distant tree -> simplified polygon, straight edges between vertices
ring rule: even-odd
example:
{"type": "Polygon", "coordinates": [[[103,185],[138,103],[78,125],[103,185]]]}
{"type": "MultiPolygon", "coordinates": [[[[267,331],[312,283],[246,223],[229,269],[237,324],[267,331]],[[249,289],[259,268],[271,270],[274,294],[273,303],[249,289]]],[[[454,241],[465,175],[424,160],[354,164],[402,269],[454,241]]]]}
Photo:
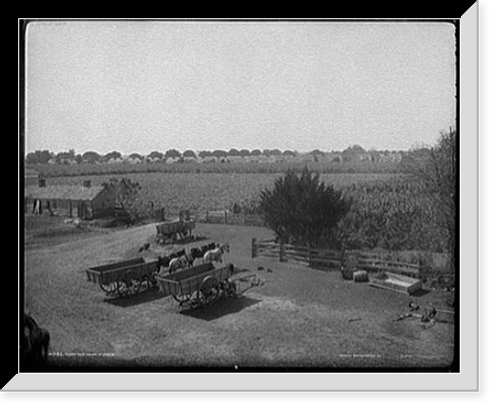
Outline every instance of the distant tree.
{"type": "Polygon", "coordinates": [[[117,160],[122,158],[122,156],[120,152],[116,151],[112,151],[104,155],[102,159],[104,160],[102,161],[108,162],[111,160],[117,160]]]}
{"type": "Polygon", "coordinates": [[[349,210],[351,206],[351,201],[344,198],[342,191],[338,191],[331,185],[327,185],[320,181],[320,174],[313,174],[309,169],[304,168],[300,175],[294,171],[290,171],[275,180],[273,189],[265,189],[261,194],[260,207],[264,213],[267,224],[276,234],[281,241],[296,243],[300,245],[320,246],[323,240],[334,238],[337,224],[340,220],[349,210]]]}
{"type": "Polygon", "coordinates": [[[199,157],[203,158],[212,156],[212,152],[207,150],[203,150],[199,152],[199,157]]]}
{"type": "Polygon", "coordinates": [[[74,162],[75,160],[75,152],[74,150],[70,150],[66,152],[60,152],[56,155],[55,159],[58,164],[69,164],[74,162]]]}
{"type": "Polygon", "coordinates": [[[359,159],[361,155],[365,154],[366,150],[359,145],[354,145],[345,149],[342,153],[343,159],[346,161],[355,161],[359,159]]]}
{"type": "Polygon", "coordinates": [[[171,158],[181,158],[182,155],[181,154],[178,150],[174,149],[170,149],[168,150],[167,150],[164,157],[166,158],[164,159],[171,158]]]}
{"type": "Polygon", "coordinates": [[[132,159],[136,159],[142,161],[144,158],[144,156],[138,153],[133,153],[129,155],[129,158],[132,159]]]}
{"type": "Polygon", "coordinates": [[[239,155],[243,157],[251,156],[250,155],[250,151],[247,149],[243,149],[239,151],[239,155]]]}
{"type": "Polygon", "coordinates": [[[36,151],[28,153],[26,157],[26,162],[29,164],[46,164],[52,159],[56,156],[51,152],[47,150],[36,150],[36,151]]]}
{"type": "Polygon", "coordinates": [[[228,155],[231,156],[240,156],[240,151],[238,149],[232,148],[228,151],[228,155]]]}
{"type": "Polygon", "coordinates": [[[152,151],[147,157],[150,159],[159,161],[163,160],[163,154],[161,152],[157,151],[152,151]]]}
{"type": "Polygon", "coordinates": [[[214,150],[212,154],[214,156],[219,158],[220,157],[225,157],[229,154],[226,151],[222,150],[214,150]]]}
{"type": "Polygon", "coordinates": [[[262,155],[262,151],[259,149],[255,149],[250,152],[251,157],[252,156],[258,156],[262,155]]]}
{"type": "Polygon", "coordinates": [[[283,153],[283,155],[288,156],[296,156],[296,152],[291,150],[285,150],[283,153]]]}
{"type": "Polygon", "coordinates": [[[196,155],[194,151],[192,150],[185,150],[182,155],[183,158],[196,158],[196,155]]]}
{"type": "Polygon", "coordinates": [[[274,156],[280,156],[282,154],[281,150],[277,149],[273,149],[269,151],[269,155],[274,156]]]}
{"type": "Polygon", "coordinates": [[[100,156],[97,152],[91,151],[86,151],[82,156],[82,161],[86,163],[93,164],[94,164],[100,161],[101,159],[101,154],[100,156]]]}
{"type": "Polygon", "coordinates": [[[311,151],[310,154],[314,156],[324,156],[324,152],[318,149],[315,149],[311,151]]]}

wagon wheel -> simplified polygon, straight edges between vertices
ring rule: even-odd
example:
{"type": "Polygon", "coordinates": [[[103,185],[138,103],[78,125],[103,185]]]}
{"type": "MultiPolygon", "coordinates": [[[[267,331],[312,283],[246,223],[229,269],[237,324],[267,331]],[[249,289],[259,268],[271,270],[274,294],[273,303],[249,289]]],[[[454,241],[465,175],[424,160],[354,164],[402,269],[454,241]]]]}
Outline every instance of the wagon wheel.
{"type": "Polygon", "coordinates": [[[101,283],[99,284],[101,289],[108,295],[115,293],[117,290],[117,284],[116,282],[112,282],[112,283],[105,284],[101,283]]]}
{"type": "Polygon", "coordinates": [[[197,292],[197,302],[202,306],[207,308],[214,304],[218,300],[220,293],[220,282],[212,276],[208,276],[203,279],[197,292]]]}
{"type": "Polygon", "coordinates": [[[180,292],[176,294],[173,294],[172,296],[173,298],[182,305],[189,301],[191,299],[193,292],[183,293],[184,292],[180,292]]]}
{"type": "Polygon", "coordinates": [[[155,277],[155,274],[148,274],[143,277],[143,282],[147,283],[146,284],[146,289],[149,289],[157,285],[157,281],[155,277]]]}
{"type": "Polygon", "coordinates": [[[237,287],[236,282],[227,280],[224,284],[224,291],[225,297],[230,298],[235,298],[237,295],[237,287]]]}
{"type": "Polygon", "coordinates": [[[116,292],[122,296],[129,295],[129,296],[137,294],[139,292],[141,285],[141,281],[133,278],[133,274],[132,270],[129,270],[122,274],[122,275],[117,283],[117,288],[116,292]]]}

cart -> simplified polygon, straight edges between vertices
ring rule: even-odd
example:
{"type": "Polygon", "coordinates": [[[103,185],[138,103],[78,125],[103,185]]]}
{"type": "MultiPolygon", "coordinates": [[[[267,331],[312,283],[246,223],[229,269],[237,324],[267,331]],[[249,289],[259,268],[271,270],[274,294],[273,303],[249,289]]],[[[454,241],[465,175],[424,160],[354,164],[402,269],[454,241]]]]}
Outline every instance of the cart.
{"type": "Polygon", "coordinates": [[[161,223],[156,226],[157,231],[156,240],[159,243],[171,243],[175,240],[178,239],[182,240],[188,237],[192,237],[192,231],[195,227],[195,220],[188,221],[182,220],[177,220],[179,221],[165,222],[161,223]]]}
{"type": "Polygon", "coordinates": [[[157,275],[159,267],[157,259],[147,261],[143,258],[137,258],[90,268],[86,270],[88,280],[99,284],[100,288],[108,295],[129,296],[135,295],[143,288],[148,289],[157,283],[155,276],[157,275]]]}
{"type": "Polygon", "coordinates": [[[182,306],[189,306],[192,308],[208,308],[221,298],[234,298],[252,288],[263,284],[255,274],[246,274],[235,275],[234,266],[230,264],[223,267],[217,268],[210,262],[171,274],[160,274],[157,278],[160,290],[164,295],[173,297],[182,306]]]}

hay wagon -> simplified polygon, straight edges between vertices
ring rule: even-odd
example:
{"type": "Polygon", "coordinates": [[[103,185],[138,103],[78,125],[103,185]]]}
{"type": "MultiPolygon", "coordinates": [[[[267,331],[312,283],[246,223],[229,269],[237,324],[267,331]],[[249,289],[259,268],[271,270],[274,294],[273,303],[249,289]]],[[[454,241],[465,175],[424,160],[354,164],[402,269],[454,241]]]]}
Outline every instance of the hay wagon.
{"type": "Polygon", "coordinates": [[[129,296],[137,294],[143,288],[149,288],[157,284],[156,277],[159,269],[158,260],[146,260],[142,257],[90,268],[86,270],[88,280],[98,284],[103,291],[108,295],[129,296]]]}
{"type": "Polygon", "coordinates": [[[234,266],[230,264],[223,267],[217,268],[210,262],[170,274],[160,274],[157,278],[160,290],[164,295],[173,297],[182,306],[189,306],[193,308],[201,307],[208,308],[221,298],[233,298],[243,293],[249,289],[263,284],[255,274],[246,274],[235,276],[234,266]]]}
{"type": "Polygon", "coordinates": [[[190,221],[178,220],[179,221],[165,222],[161,223],[156,226],[157,233],[156,238],[157,243],[163,243],[172,242],[177,239],[183,240],[184,239],[192,236],[192,231],[195,227],[195,221],[191,220],[190,221]]]}

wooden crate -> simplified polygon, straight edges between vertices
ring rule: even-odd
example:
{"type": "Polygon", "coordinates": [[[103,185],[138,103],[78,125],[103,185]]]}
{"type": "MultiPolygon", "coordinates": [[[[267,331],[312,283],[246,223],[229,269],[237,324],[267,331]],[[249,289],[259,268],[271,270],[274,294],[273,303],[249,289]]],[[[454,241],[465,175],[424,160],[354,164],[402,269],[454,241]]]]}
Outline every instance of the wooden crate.
{"type": "Polygon", "coordinates": [[[391,290],[398,292],[404,293],[410,295],[421,289],[422,285],[422,281],[417,279],[394,273],[385,271],[377,276],[371,277],[370,281],[370,285],[380,288],[391,290]]]}

